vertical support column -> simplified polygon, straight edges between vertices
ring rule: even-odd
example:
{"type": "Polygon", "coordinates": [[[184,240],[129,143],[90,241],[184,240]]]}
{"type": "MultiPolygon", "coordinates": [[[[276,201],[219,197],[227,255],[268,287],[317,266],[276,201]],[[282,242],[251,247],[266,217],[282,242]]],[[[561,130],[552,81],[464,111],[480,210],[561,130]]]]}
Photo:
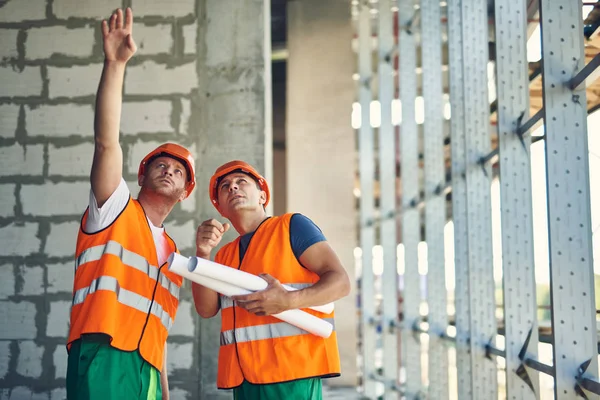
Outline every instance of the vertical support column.
{"type": "MultiPolygon", "coordinates": [[[[354,249],[357,245],[356,200],[353,195],[356,176],[356,139],[350,123],[351,107],[356,95],[355,83],[352,79],[356,63],[356,56],[352,49],[353,30],[350,5],[345,1],[307,0],[287,3],[287,43],[289,54],[287,65],[286,147],[287,159],[287,210],[302,213],[315,221],[340,259],[353,283],[355,275],[354,249]]],[[[336,301],[335,326],[341,360],[342,376],[336,379],[325,380],[324,385],[357,387],[357,319],[356,292],[353,288],[350,295],[336,301]]]]}
{"type": "Polygon", "coordinates": [[[496,329],[491,226],[491,167],[479,165],[479,160],[490,152],[491,143],[490,136],[487,65],[488,61],[488,28],[487,5],[479,0],[463,0],[461,5],[462,17],[462,40],[464,99],[464,130],[466,135],[465,146],[466,166],[468,258],[470,287],[471,345],[473,397],[477,399],[495,398],[497,391],[497,380],[496,361],[485,358],[486,346],[490,341],[495,342],[496,329]]]}
{"type": "Polygon", "coordinates": [[[415,38],[410,26],[414,15],[413,0],[399,0],[399,73],[400,99],[402,107],[402,121],[400,129],[401,184],[402,200],[402,242],[404,246],[404,262],[405,268],[403,294],[403,320],[401,336],[401,352],[402,364],[406,370],[406,394],[408,398],[415,398],[422,388],[421,369],[421,345],[419,337],[413,330],[414,325],[420,323],[420,315],[419,310],[421,298],[417,248],[420,238],[420,217],[419,212],[415,205],[419,200],[418,131],[415,116],[415,101],[417,92],[416,61],[416,51],[415,38]]]}
{"type": "MultiPolygon", "coordinates": [[[[380,240],[383,251],[382,295],[384,299],[382,309],[383,370],[385,382],[397,387],[399,378],[398,371],[399,364],[398,359],[399,354],[396,324],[398,317],[398,278],[396,258],[397,251],[396,216],[396,149],[394,129],[392,125],[392,100],[394,95],[393,56],[394,51],[393,22],[391,7],[392,0],[379,0],[379,26],[378,30],[379,50],[378,76],[379,88],[379,99],[381,106],[381,124],[379,130],[379,170],[380,192],[380,240]]],[[[398,399],[398,392],[387,386],[385,392],[384,399],[398,399]]]]}
{"type": "Polygon", "coordinates": [[[422,80],[425,118],[424,125],[424,139],[425,181],[424,185],[425,201],[425,229],[428,252],[427,295],[428,300],[429,344],[428,354],[429,386],[429,399],[448,399],[448,351],[440,336],[445,334],[447,323],[447,295],[445,283],[444,229],[446,221],[445,196],[442,189],[445,184],[445,164],[443,130],[443,123],[441,45],[441,11],[439,1],[421,0],[421,30],[422,80]]]}
{"type": "MultiPolygon", "coordinates": [[[[220,165],[229,160],[242,159],[252,164],[269,179],[273,175],[269,169],[272,143],[271,125],[270,10],[270,1],[202,0],[198,4],[200,24],[198,34],[198,73],[201,84],[195,105],[199,111],[193,115],[192,125],[201,127],[203,134],[197,135],[197,147],[204,173],[197,175],[197,188],[207,188],[211,173],[220,165]],[[219,37],[226,31],[229,36],[216,47],[213,42],[215,37],[219,37]]],[[[198,350],[200,361],[200,398],[230,398],[231,394],[216,390],[217,359],[220,318],[200,319],[198,334],[198,350]]],[[[198,204],[199,219],[203,220],[211,217],[220,218],[204,191],[198,204]]],[[[229,242],[234,236],[233,232],[228,234],[223,243],[229,242]]]]}
{"type": "Polygon", "coordinates": [[[575,91],[570,89],[569,80],[584,67],[585,61],[583,48],[581,3],[565,0],[540,0],[543,65],[543,90],[545,114],[548,211],[553,342],[555,377],[555,399],[575,398],[577,394],[576,378],[581,368],[585,375],[597,379],[598,373],[593,261],[592,256],[587,126],[586,94],[584,88],[575,91]]]}
{"type": "Polygon", "coordinates": [[[359,98],[361,109],[361,124],[358,136],[360,188],[360,246],[362,250],[362,270],[360,286],[361,323],[362,331],[362,364],[364,395],[368,398],[372,399],[376,398],[376,385],[372,377],[375,373],[375,361],[374,357],[376,345],[374,291],[374,278],[372,266],[372,250],[375,242],[373,223],[374,199],[374,145],[373,130],[370,123],[370,104],[372,100],[371,82],[372,78],[371,23],[370,25],[371,14],[369,0],[362,0],[360,4],[359,19],[359,98]]]}
{"type": "Polygon", "coordinates": [[[519,355],[523,350],[528,357],[537,359],[538,331],[533,239],[531,172],[530,155],[531,136],[528,132],[520,136],[517,132],[521,121],[527,121],[529,114],[529,84],[526,52],[527,32],[527,17],[526,0],[495,0],[496,57],[500,183],[504,306],[507,398],[528,399],[539,398],[539,373],[525,366],[521,361],[519,355]]]}
{"type": "Polygon", "coordinates": [[[456,338],[456,353],[458,398],[462,400],[468,400],[473,398],[472,365],[470,345],[470,314],[471,294],[470,287],[468,255],[467,218],[467,191],[465,177],[467,168],[465,126],[465,103],[463,65],[462,0],[448,0],[448,28],[450,99],[451,107],[451,132],[452,216],[454,227],[455,281],[455,316],[456,338]]]}

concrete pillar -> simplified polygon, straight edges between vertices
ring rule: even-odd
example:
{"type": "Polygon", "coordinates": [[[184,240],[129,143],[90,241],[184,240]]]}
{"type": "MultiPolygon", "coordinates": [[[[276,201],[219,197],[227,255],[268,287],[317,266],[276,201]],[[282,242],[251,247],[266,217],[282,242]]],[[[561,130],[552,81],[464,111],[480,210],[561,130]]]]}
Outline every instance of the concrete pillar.
{"type": "MultiPolygon", "coordinates": [[[[346,268],[352,282],[355,282],[353,250],[356,244],[355,200],[353,196],[355,169],[355,141],[350,122],[351,108],[354,97],[354,85],[352,79],[355,61],[351,47],[352,31],[349,1],[343,0],[304,0],[288,2],[288,49],[289,53],[287,83],[287,197],[288,211],[303,213],[319,225],[346,268]]],[[[325,381],[332,385],[356,386],[357,380],[356,355],[357,337],[356,297],[354,287],[351,295],[337,302],[335,323],[338,336],[342,366],[342,377],[325,381]]]]}
{"type": "MultiPolygon", "coordinates": [[[[272,176],[271,90],[270,39],[270,0],[198,0],[198,61],[199,89],[195,96],[190,128],[196,137],[198,154],[197,164],[198,212],[200,221],[213,217],[223,221],[209,200],[207,189],[210,177],[218,166],[233,159],[242,159],[255,166],[270,181],[272,176]]],[[[199,398],[231,398],[231,394],[216,389],[217,359],[219,344],[220,314],[212,319],[200,321],[197,331],[198,342],[196,351],[199,356],[199,398]]],[[[237,235],[231,231],[222,242],[227,243],[237,235]]]]}

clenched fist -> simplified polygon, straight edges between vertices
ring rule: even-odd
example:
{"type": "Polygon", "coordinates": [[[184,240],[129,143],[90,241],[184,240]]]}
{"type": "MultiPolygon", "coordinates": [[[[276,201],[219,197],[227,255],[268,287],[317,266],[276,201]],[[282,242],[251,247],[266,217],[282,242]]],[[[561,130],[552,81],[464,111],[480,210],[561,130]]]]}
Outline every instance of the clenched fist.
{"type": "Polygon", "coordinates": [[[229,230],[231,224],[227,223],[222,224],[218,221],[214,219],[210,219],[203,222],[197,229],[196,244],[197,252],[196,256],[203,258],[208,259],[213,248],[217,246],[220,242],[224,233],[229,230]]]}

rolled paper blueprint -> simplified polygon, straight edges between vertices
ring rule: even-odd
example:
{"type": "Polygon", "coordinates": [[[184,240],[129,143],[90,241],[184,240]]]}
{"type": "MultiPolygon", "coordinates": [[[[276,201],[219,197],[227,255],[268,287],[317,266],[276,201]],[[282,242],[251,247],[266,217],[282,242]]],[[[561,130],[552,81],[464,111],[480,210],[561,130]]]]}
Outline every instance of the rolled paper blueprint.
{"type": "MultiPolygon", "coordinates": [[[[188,270],[194,274],[199,274],[230,283],[236,286],[252,291],[258,291],[266,289],[268,285],[266,281],[258,276],[249,273],[225,266],[215,262],[197,257],[189,257],[188,270]]],[[[310,309],[327,314],[333,312],[334,308],[333,302],[324,305],[309,307],[310,309]]],[[[299,290],[290,286],[283,284],[284,288],[289,291],[299,290]]]]}
{"type": "MultiPolygon", "coordinates": [[[[188,269],[188,258],[180,255],[176,253],[172,253],[168,258],[169,270],[191,281],[199,284],[215,291],[229,297],[237,295],[243,295],[253,293],[248,290],[223,281],[206,276],[190,272],[188,269]]],[[[320,337],[327,338],[331,335],[333,328],[332,324],[315,316],[300,310],[288,310],[281,313],[272,315],[272,316],[306,331],[320,337]]]]}

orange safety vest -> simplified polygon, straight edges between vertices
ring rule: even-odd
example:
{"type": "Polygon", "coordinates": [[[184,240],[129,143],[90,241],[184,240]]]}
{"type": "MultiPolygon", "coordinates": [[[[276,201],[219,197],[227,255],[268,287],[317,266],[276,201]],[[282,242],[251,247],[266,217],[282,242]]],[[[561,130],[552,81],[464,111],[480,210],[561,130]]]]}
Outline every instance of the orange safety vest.
{"type": "MultiPolygon", "coordinates": [[[[327,339],[316,336],[271,316],[257,316],[235,305],[229,297],[221,296],[221,330],[217,385],[221,390],[240,386],[244,380],[254,384],[268,384],[314,377],[331,377],[340,375],[340,363],[335,329],[327,339]]],[[[241,266],[239,258],[239,238],[223,247],[216,255],[216,262],[254,274],[268,273],[284,284],[299,288],[310,286],[319,280],[319,276],[302,266],[296,258],[291,248],[289,227],[292,213],[279,217],[272,217],[262,223],[254,234],[246,251],[241,266]]],[[[325,314],[312,310],[304,309],[309,313],[325,319],[333,323],[334,314],[325,314]]]]}
{"type": "MultiPolygon", "coordinates": [[[[124,351],[138,351],[144,359],[161,372],[163,366],[164,348],[168,334],[176,315],[182,278],[168,271],[166,263],[158,268],[156,249],[150,227],[144,211],[139,202],[130,198],[124,210],[110,226],[96,233],[89,234],[83,231],[90,209],[84,213],[77,240],[73,299],[68,340],[68,347],[84,333],[103,333],[111,336],[111,346],[124,351]]],[[[167,239],[172,251],[178,251],[172,239],[167,239]]]]}

